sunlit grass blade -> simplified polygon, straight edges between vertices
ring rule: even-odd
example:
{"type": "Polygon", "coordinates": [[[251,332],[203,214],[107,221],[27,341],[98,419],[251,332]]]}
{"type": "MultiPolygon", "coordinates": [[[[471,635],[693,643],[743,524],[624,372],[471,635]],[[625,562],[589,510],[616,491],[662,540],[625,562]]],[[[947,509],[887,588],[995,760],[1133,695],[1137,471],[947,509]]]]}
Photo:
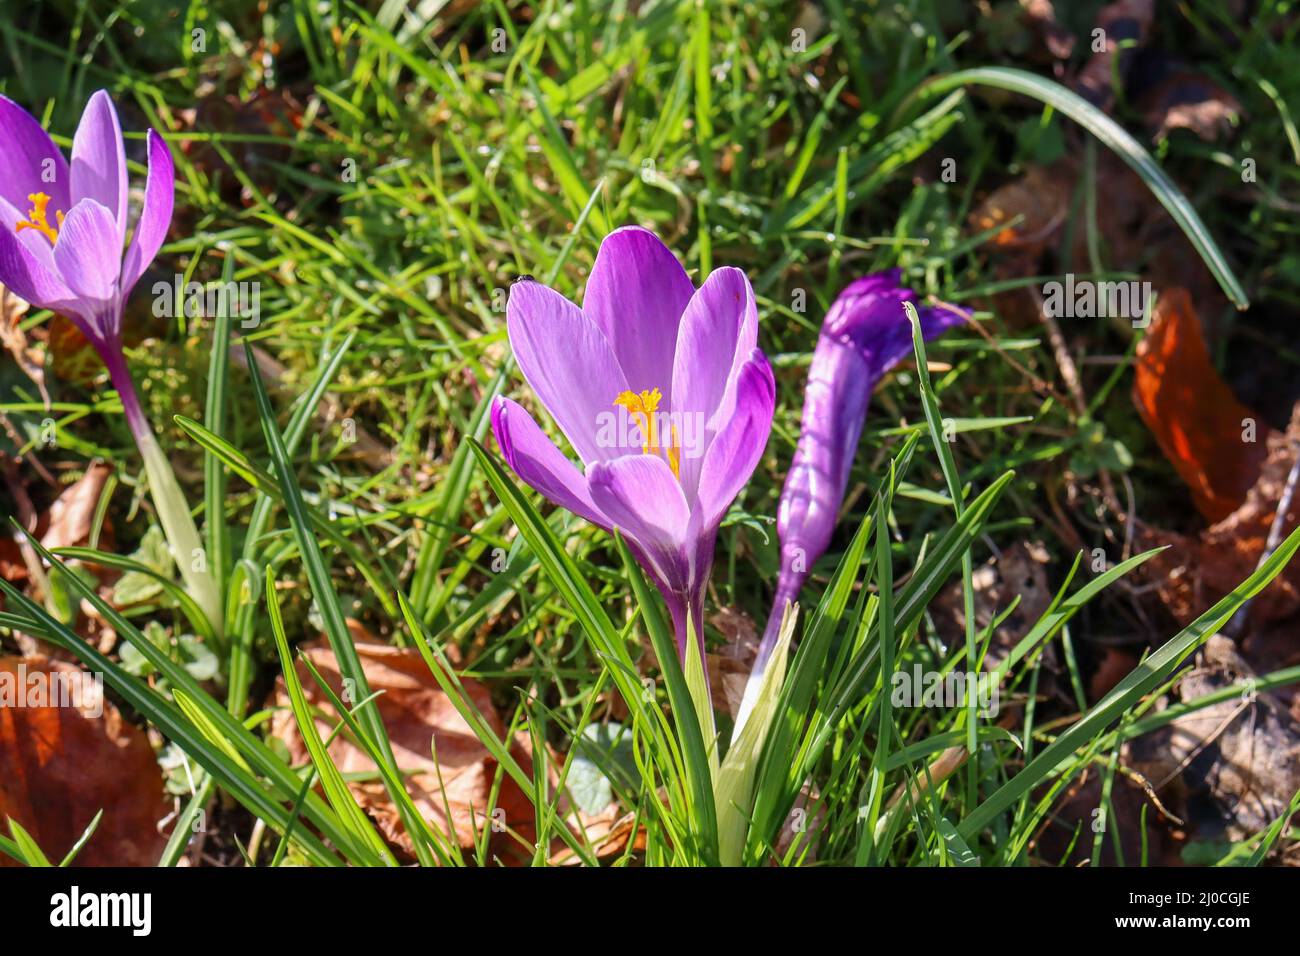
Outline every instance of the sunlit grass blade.
{"type": "Polygon", "coordinates": [[[300,736],[306,746],[328,801],[338,816],[343,829],[353,837],[349,856],[372,865],[396,865],[395,859],[359,805],[318,734],[313,713],[299,680],[285,632],[273,576],[268,569],[265,579],[266,583],[265,599],[276,649],[280,659],[282,675],[300,736]]]}
{"type": "MultiPolygon", "coordinates": [[[[617,631],[587,582],[536,510],[505,473],[495,457],[471,439],[471,444],[494,492],[508,510],[547,576],[577,616],[588,639],[597,650],[634,719],[634,723],[655,743],[653,757],[660,766],[664,766],[663,717],[643,701],[644,688],[623,636],[617,631]]],[[[696,820],[702,853],[716,860],[716,822],[712,811],[711,780],[707,771],[701,780],[690,768],[707,767],[707,752],[697,725],[694,736],[684,724],[680,714],[695,714],[683,674],[681,689],[686,710],[678,710],[678,702],[674,700],[674,710],[678,715],[677,726],[687,752],[688,782],[694,795],[693,805],[700,815],[696,820]],[[693,755],[696,739],[699,749],[693,755]]],[[[666,677],[671,666],[664,657],[662,664],[666,677]]],[[[670,697],[674,690],[673,679],[669,686],[670,697]]],[[[653,641],[656,628],[650,628],[653,641]]],[[[676,663],[676,650],[670,655],[676,663]]]]}
{"type": "Polygon", "coordinates": [[[13,818],[9,817],[7,820],[12,840],[8,845],[12,848],[14,858],[30,867],[48,868],[53,866],[34,838],[13,818]]]}
{"type": "Polygon", "coordinates": [[[1230,300],[1241,310],[1250,306],[1247,294],[1193,206],[1150,154],[1124,129],[1104,112],[1064,86],[1026,71],[1002,66],[962,70],[936,77],[922,86],[917,94],[924,98],[939,96],[959,87],[969,85],[985,85],[1030,96],[1053,107],[1080,124],[1117,155],[1137,173],[1187,236],[1230,300]]]}
{"type": "Polygon", "coordinates": [[[1009,781],[986,799],[960,823],[959,830],[965,839],[971,840],[1000,813],[1052,773],[1080,746],[1095,739],[1117,718],[1168,677],[1185,659],[1211,636],[1248,600],[1260,591],[1285,567],[1300,545],[1300,529],[1295,529],[1267,560],[1241,584],[1141,663],[1090,709],[1082,719],[1072,725],[1009,781]]]}
{"type": "MultiPolygon", "coordinates": [[[[183,416],[175,416],[176,423],[198,443],[218,456],[234,471],[273,503],[285,503],[284,494],[277,480],[253,464],[247,456],[194,421],[183,416]]],[[[380,570],[376,568],[361,547],[351,540],[326,516],[303,503],[303,508],[313,531],[327,539],[348,557],[373,590],[375,596],[388,612],[397,614],[397,607],[388,596],[388,589],[391,584],[380,570]]],[[[248,553],[256,553],[262,542],[252,538],[256,543],[247,548],[248,553]]],[[[265,526],[250,530],[265,531],[265,526]]]]}
{"type": "MultiPolygon", "coordinates": [[[[536,808],[539,802],[534,780],[517,761],[508,744],[498,737],[486,718],[476,707],[439,646],[429,637],[410,602],[404,595],[399,594],[398,598],[406,625],[430,672],[476,737],[536,808]]],[[[567,827],[560,827],[556,832],[587,862],[594,865],[595,861],[583,846],[574,839],[567,827]]]]}
{"type": "MultiPolygon", "coordinates": [[[[8,583],[0,579],[0,587],[18,607],[41,624],[48,639],[71,652],[91,671],[105,674],[105,682],[220,781],[221,785],[246,804],[250,799],[275,821],[286,825],[290,818],[269,798],[261,781],[249,778],[221,751],[213,748],[188,720],[184,720],[176,706],[103,654],[8,583]]],[[[175,662],[83,580],[70,573],[68,585],[93,606],[118,635],[132,644],[174,689],[184,692],[219,732],[218,737],[236,746],[238,753],[286,799],[294,799],[300,789],[300,778],[264,744],[207,693],[184,667],[175,662]]],[[[316,794],[309,794],[304,809],[310,822],[331,838],[339,834],[332,814],[316,794]]],[[[46,560],[55,565],[59,559],[33,539],[32,546],[46,560]]],[[[322,850],[321,858],[337,861],[309,832],[301,837],[322,850]]]]}
{"type": "MultiPolygon", "coordinates": [[[[251,811],[283,831],[292,827],[292,819],[283,806],[270,795],[262,782],[248,773],[221,748],[214,746],[205,733],[183,716],[179,707],[167,701],[99,652],[4,581],[0,579],[0,590],[26,611],[44,622],[55,642],[77,656],[87,668],[104,675],[105,683],[216,778],[223,787],[251,811]]],[[[323,866],[340,866],[340,860],[311,832],[297,827],[294,839],[312,861],[323,866]]],[[[116,632],[131,641],[146,657],[152,649],[157,658],[150,662],[165,672],[172,663],[138,632],[132,636],[130,623],[123,620],[116,632]]],[[[297,777],[257,741],[256,746],[263,749],[268,768],[273,765],[281,771],[280,783],[287,783],[295,793],[298,788],[297,777]]],[[[226,712],[193,684],[194,692],[186,699],[201,707],[204,698],[225,716],[226,712]]],[[[313,813],[313,821],[325,831],[338,834],[325,814],[313,813]]],[[[174,668],[188,678],[183,669],[174,668]]],[[[238,730],[247,735],[241,724],[238,730]]],[[[211,721],[212,713],[204,711],[211,721]]]]}
{"type": "MultiPolygon", "coordinates": [[[[339,664],[341,675],[350,681],[358,699],[370,697],[370,686],[350,632],[345,623],[334,586],[301,495],[294,467],[280,432],[250,344],[245,342],[247,363],[266,443],[271,456],[277,480],[317,607],[323,619],[326,636],[339,664]]],[[[377,707],[369,706],[361,709],[358,719],[378,748],[378,761],[388,773],[385,782],[408,832],[414,832],[423,821],[411,816],[399,793],[393,791],[391,781],[399,776],[390,740],[377,707]]],[[[428,866],[433,863],[422,842],[417,840],[414,845],[423,862],[428,866]]]]}
{"type": "MultiPolygon", "coordinates": [[[[225,435],[229,385],[229,358],[232,318],[235,257],[233,248],[226,248],[222,271],[220,293],[217,298],[218,307],[213,318],[213,332],[207,379],[207,390],[204,411],[206,427],[215,434],[225,435]]],[[[225,595],[231,561],[230,550],[230,536],[225,513],[228,480],[222,462],[210,452],[204,452],[204,469],[205,526],[208,564],[221,596],[225,595]]],[[[223,605],[223,620],[217,623],[218,631],[224,635],[226,628],[223,605]]]]}
{"type": "Polygon", "coordinates": [[[401,771],[391,768],[382,757],[378,743],[370,737],[368,730],[357,720],[356,713],[371,709],[378,710],[371,705],[381,692],[376,692],[360,700],[351,708],[342,700],[322,675],[309,656],[303,655],[301,659],[308,672],[340,718],[342,728],[346,728],[356,742],[376,766],[411,840],[418,858],[422,861],[432,859],[445,866],[457,865],[461,862],[458,852],[450,840],[455,834],[444,835],[426,821],[405,787],[401,771]]]}

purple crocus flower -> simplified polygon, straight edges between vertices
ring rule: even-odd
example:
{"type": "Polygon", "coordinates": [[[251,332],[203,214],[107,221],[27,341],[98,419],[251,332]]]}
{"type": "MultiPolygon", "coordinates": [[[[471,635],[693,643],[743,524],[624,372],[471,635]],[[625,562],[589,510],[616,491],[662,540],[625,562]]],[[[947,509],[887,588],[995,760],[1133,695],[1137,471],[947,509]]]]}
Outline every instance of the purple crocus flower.
{"type": "Polygon", "coordinates": [[[215,582],[208,570],[189,510],[142,409],[122,351],[122,320],[126,299],[163,244],[172,217],[175,178],[172,157],[159,133],[148,130],[148,169],[142,210],[128,242],[128,173],[122,132],[112,99],[101,89],[89,99],[74,136],[70,163],[34,117],[8,98],[0,96],[0,283],[34,306],[66,315],[99,352],[122,403],[125,417],[142,455],[161,523],[191,593],[218,631],[223,627],[215,582]]]}
{"type": "Polygon", "coordinates": [[[582,308],[540,283],[526,279],[511,287],[506,322],[512,349],[526,379],[582,461],[585,475],[563,454],[519,404],[499,396],[492,408],[492,428],[505,458],[518,476],[553,502],[609,531],[617,527],[664,597],[672,617],[680,651],[685,654],[688,619],[702,642],[702,605],[719,523],[761,458],[770,431],[775,399],[774,377],[765,355],[756,346],[758,310],[746,274],[735,268],[717,268],[697,290],[676,258],[652,232],[625,226],[604,239],[588,281],[582,308]]]}
{"type": "MultiPolygon", "coordinates": [[[[844,497],[871,394],[885,373],[913,352],[912,333],[902,303],[917,303],[916,293],[899,285],[901,270],[894,269],[858,278],[843,290],[827,313],[809,370],[799,439],[779,503],[777,524],[781,548],[781,566],[773,606],[736,723],[742,723],[778,635],[786,603],[795,603],[811,568],[828,547],[844,497]]],[[[947,306],[918,308],[924,339],[929,340],[966,321],[966,312],[947,306]]]]}
{"type": "Polygon", "coordinates": [[[128,176],[122,133],[112,100],[102,89],[90,98],[74,136],[70,164],[36,119],[14,102],[0,95],[0,284],[35,306],[58,312],[72,320],[103,357],[133,430],[144,421],[122,357],[121,328],[124,301],[164,241],[173,209],[174,168],[167,146],[152,128],[148,133],[149,166],[143,209],[128,245],[128,176]]]}

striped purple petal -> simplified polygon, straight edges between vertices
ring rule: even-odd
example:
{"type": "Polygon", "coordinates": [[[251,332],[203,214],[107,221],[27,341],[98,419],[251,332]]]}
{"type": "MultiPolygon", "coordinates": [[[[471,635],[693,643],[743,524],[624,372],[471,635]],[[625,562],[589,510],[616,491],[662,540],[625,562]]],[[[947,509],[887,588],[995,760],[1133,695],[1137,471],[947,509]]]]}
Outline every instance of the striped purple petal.
{"type": "Polygon", "coordinates": [[[90,98],[74,136],[72,150],[70,199],[74,205],[84,199],[93,199],[108,210],[113,219],[117,233],[117,250],[120,257],[126,234],[128,201],[128,175],[122,134],[115,107],[106,91],[99,90],[90,98]]]}
{"type": "Polygon", "coordinates": [[[588,280],[583,300],[583,312],[605,334],[630,388],[637,392],[658,388],[664,396],[665,407],[670,406],[673,364],[679,326],[684,312],[696,289],[673,253],[650,231],[633,225],[615,230],[603,240],[588,280]]]}

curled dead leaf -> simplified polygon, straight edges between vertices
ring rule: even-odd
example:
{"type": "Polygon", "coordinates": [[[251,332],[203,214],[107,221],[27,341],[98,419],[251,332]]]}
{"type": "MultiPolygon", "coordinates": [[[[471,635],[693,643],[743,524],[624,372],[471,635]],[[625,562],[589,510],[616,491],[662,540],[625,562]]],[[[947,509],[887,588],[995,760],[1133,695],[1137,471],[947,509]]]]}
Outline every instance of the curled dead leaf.
{"type": "Polygon", "coordinates": [[[1000,249],[1017,250],[1033,256],[1040,253],[1065,220],[1069,211],[1073,186],[1073,173],[1070,164],[1064,162],[1046,166],[1031,166],[1023,177],[1001,186],[988,196],[970,215],[970,225],[978,231],[996,230],[990,243],[1000,249]]]}
{"type": "Polygon", "coordinates": [[[1164,454],[1187,485],[1197,508],[1208,520],[1218,522],[1233,513],[1257,479],[1265,458],[1269,429],[1252,410],[1241,403],[1214,368],[1190,297],[1184,289],[1174,288],[1161,293],[1150,329],[1138,349],[1135,371],[1134,402],[1164,454]]]}
{"type": "Polygon", "coordinates": [[[42,523],[40,541],[48,549],[81,545],[87,543],[105,483],[111,471],[107,464],[97,462],[90,465],[81,478],[66,488],[52,504],[42,523]]]}
{"type": "Polygon", "coordinates": [[[1157,731],[1134,740],[1127,749],[1127,761],[1136,766],[1179,814],[1194,823],[1209,810],[1211,818],[1199,820],[1216,835],[1220,828],[1231,840],[1241,840],[1265,828],[1281,815],[1300,786],[1300,724],[1271,693],[1254,689],[1255,673],[1228,637],[1213,635],[1198,656],[1197,667],[1180,681],[1177,692],[1184,703],[1237,686],[1241,693],[1213,705],[1192,710],[1157,731]]]}
{"type": "Polygon", "coordinates": [[[1058,21],[1055,9],[1051,0],[1020,0],[1020,4],[1025,20],[1039,35],[1048,52],[1057,60],[1068,60],[1073,52],[1076,39],[1073,33],[1058,21]]]}
{"type": "Polygon", "coordinates": [[[50,400],[45,384],[44,357],[41,350],[30,345],[27,336],[20,323],[30,306],[26,302],[0,284],[0,346],[9,353],[21,371],[35,384],[48,408],[50,400]]]}
{"type": "Polygon", "coordinates": [[[1229,93],[1203,76],[1186,70],[1180,70],[1173,73],[1143,98],[1145,122],[1153,131],[1153,137],[1157,142],[1165,138],[1173,129],[1181,128],[1190,130],[1206,142],[1212,142],[1225,135],[1238,123],[1243,111],[1239,102],[1229,93]]]}
{"type": "MultiPolygon", "coordinates": [[[[624,812],[618,803],[611,803],[605,810],[597,814],[587,814],[578,810],[575,830],[580,828],[585,831],[587,840],[598,860],[609,860],[628,852],[639,852],[644,850],[646,845],[646,832],[635,812],[624,812]]],[[[570,846],[558,845],[548,860],[551,866],[579,866],[582,860],[570,846]]]]}
{"type": "MultiPolygon", "coordinates": [[[[1261,453],[1266,456],[1257,478],[1231,513],[1198,534],[1180,534],[1142,524],[1136,528],[1136,540],[1143,549],[1169,544],[1169,548],[1143,566],[1152,581],[1156,581],[1162,601],[1181,624],[1189,623],[1204,609],[1228,593],[1254,571],[1264,551],[1300,445],[1300,404],[1296,405],[1287,433],[1270,432],[1261,453]]],[[[1251,603],[1251,621],[1258,622],[1279,620],[1300,611],[1300,563],[1293,561],[1251,603]]],[[[1295,496],[1279,528],[1282,536],[1300,524],[1300,496],[1295,496]]]]}

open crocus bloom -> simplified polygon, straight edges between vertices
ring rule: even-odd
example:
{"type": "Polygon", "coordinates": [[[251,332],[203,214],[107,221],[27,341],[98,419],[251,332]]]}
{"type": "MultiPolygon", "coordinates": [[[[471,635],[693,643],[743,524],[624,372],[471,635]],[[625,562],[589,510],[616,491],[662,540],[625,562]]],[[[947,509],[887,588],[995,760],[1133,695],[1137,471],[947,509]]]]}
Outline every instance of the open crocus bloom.
{"type": "Polygon", "coordinates": [[[112,99],[102,89],[90,98],[74,137],[70,165],[36,119],[10,100],[0,95],[0,158],[5,168],[0,181],[0,283],[36,307],[53,310],[69,317],[102,354],[111,374],[121,363],[121,321],[124,301],[163,243],[172,215],[175,170],[166,144],[154,130],[148,132],[149,165],[143,209],[128,245],[128,175],[122,134],[112,99]]]}
{"type": "Polygon", "coordinates": [[[560,451],[519,404],[499,396],[492,408],[492,428],[506,460],[520,477],[554,503],[608,530],[619,529],[669,605],[680,651],[685,652],[688,620],[701,637],[703,597],[719,523],[761,458],[770,430],[776,394],[770,363],[757,347],[757,313],[752,287],[742,270],[717,268],[697,290],[678,261],[651,231],[627,226],[605,237],[591,273],[581,309],[563,296],[532,280],[515,283],[506,308],[509,339],[522,373],[583,462],[585,475],[560,451]]]}
{"type": "Polygon", "coordinates": [[[34,306],[63,314],[73,321],[102,356],[145,465],[159,519],[191,594],[219,632],[222,626],[220,601],[184,496],[142,410],[122,350],[122,316],[127,297],[164,242],[171,221],[175,179],[172,158],[164,141],[152,128],[148,133],[148,170],[142,210],[128,243],[128,173],[122,133],[112,99],[102,90],[90,97],[74,136],[70,164],[35,118],[10,99],[0,96],[0,283],[34,306]]]}

